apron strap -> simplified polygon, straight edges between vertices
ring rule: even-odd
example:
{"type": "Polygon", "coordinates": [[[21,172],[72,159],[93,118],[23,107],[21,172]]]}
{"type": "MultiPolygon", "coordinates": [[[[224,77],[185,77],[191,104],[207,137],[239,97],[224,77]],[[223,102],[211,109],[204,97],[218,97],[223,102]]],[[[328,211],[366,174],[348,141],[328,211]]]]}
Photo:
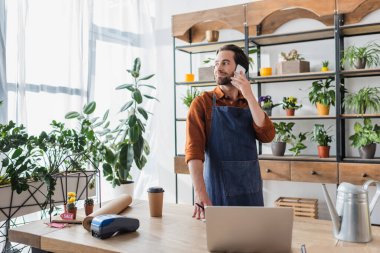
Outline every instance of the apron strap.
{"type": "Polygon", "coordinates": [[[216,97],[214,93],[213,94],[213,106],[216,106],[216,97]]]}

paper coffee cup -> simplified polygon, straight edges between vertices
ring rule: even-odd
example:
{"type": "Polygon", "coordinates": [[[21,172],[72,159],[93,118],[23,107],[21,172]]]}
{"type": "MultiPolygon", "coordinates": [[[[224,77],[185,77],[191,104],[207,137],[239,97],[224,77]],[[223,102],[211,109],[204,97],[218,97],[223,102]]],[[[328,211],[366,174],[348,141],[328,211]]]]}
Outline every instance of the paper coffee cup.
{"type": "Polygon", "coordinates": [[[151,217],[160,217],[162,216],[163,204],[163,195],[164,191],[163,188],[159,187],[150,187],[148,190],[148,194],[150,213],[151,217]]]}

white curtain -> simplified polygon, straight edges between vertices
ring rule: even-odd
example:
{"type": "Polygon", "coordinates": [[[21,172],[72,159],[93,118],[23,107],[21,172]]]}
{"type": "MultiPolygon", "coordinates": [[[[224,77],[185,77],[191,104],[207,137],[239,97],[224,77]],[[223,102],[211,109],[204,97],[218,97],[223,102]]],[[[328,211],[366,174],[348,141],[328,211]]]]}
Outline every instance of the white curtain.
{"type": "MultiPolygon", "coordinates": [[[[130,99],[130,95],[114,89],[119,85],[131,81],[125,69],[132,68],[133,58],[140,57],[142,62],[141,75],[156,73],[156,58],[153,8],[154,1],[148,0],[0,0],[0,18],[6,22],[0,22],[0,47],[1,51],[0,72],[0,99],[6,102],[2,108],[8,112],[8,119],[25,125],[31,134],[39,133],[43,130],[48,130],[53,119],[63,121],[66,113],[73,110],[79,111],[86,102],[94,100],[97,102],[96,114],[101,115],[109,108],[116,121],[120,117],[117,113],[122,105],[130,99]]],[[[142,175],[135,167],[132,172],[135,182],[135,197],[140,197],[147,187],[158,183],[158,176],[153,165],[156,158],[154,152],[155,146],[151,129],[151,121],[149,121],[146,130],[148,138],[152,151],[142,175]]],[[[150,100],[143,105],[147,111],[155,113],[155,100],[150,100]]],[[[111,184],[107,183],[101,187],[106,196],[111,184]]],[[[151,95],[156,96],[158,91],[146,91],[151,95]]],[[[157,85],[153,77],[149,84],[157,85]]],[[[0,120],[5,119],[6,113],[2,113],[0,120]]]]}
{"type": "Polygon", "coordinates": [[[6,67],[5,69],[6,59],[5,49],[6,31],[5,32],[6,24],[6,11],[5,0],[0,0],[0,101],[2,101],[2,105],[0,105],[0,123],[3,123],[7,121],[7,102],[6,81],[6,67]]]}

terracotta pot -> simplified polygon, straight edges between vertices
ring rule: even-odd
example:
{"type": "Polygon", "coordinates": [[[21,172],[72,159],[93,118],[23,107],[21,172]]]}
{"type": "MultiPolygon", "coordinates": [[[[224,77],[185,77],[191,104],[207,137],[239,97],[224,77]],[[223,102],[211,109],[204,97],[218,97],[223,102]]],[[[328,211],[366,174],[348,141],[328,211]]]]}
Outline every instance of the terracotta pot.
{"type": "Polygon", "coordinates": [[[91,214],[92,212],[93,214],[93,211],[94,205],[89,205],[85,204],[84,206],[85,210],[85,215],[87,216],[91,214]]]}
{"type": "Polygon", "coordinates": [[[366,146],[360,147],[359,150],[360,158],[363,159],[373,159],[376,151],[376,145],[377,144],[373,143],[366,146]]]}
{"type": "Polygon", "coordinates": [[[271,144],[272,154],[275,156],[284,156],[284,155],[286,148],[286,142],[272,142],[271,144]]]}
{"type": "Polygon", "coordinates": [[[285,109],[286,113],[286,116],[294,116],[295,114],[295,109],[285,109]]]}
{"type": "Polygon", "coordinates": [[[328,158],[329,156],[330,146],[318,146],[318,154],[319,158],[328,158]]]}
{"type": "Polygon", "coordinates": [[[319,115],[329,115],[329,111],[330,107],[329,105],[325,105],[320,103],[316,103],[317,110],[319,115]]]}
{"type": "Polygon", "coordinates": [[[75,220],[76,219],[77,207],[76,207],[72,209],[68,209],[67,211],[68,213],[72,213],[73,215],[73,219],[75,220]]]}

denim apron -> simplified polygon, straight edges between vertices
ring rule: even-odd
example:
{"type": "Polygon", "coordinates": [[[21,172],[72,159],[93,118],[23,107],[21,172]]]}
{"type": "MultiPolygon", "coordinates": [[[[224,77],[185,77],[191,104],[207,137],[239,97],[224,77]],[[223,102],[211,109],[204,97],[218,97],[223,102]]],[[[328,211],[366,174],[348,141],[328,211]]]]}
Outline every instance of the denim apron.
{"type": "Polygon", "coordinates": [[[204,169],[204,176],[207,192],[213,205],[222,206],[263,206],[262,182],[258,160],[255,134],[252,128],[253,119],[249,108],[241,108],[225,106],[216,106],[216,98],[214,94],[211,119],[211,133],[206,148],[206,153],[204,169]]]}

